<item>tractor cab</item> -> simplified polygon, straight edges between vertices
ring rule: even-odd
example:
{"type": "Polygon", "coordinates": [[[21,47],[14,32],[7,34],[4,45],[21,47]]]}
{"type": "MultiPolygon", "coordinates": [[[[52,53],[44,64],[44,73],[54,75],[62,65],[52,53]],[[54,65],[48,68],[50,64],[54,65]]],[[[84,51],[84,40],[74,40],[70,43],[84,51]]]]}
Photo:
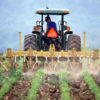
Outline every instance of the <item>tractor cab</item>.
{"type": "MultiPolygon", "coordinates": [[[[66,31],[70,31],[69,29],[71,28],[67,26],[67,21],[64,20],[64,15],[65,15],[69,14],[69,10],[67,9],[59,9],[61,10],[57,9],[40,9],[42,10],[37,10],[36,13],[40,15],[41,15],[41,21],[36,21],[36,26],[34,27],[38,26],[40,28],[38,29],[42,29],[38,31],[44,32],[44,26],[43,28],[44,22],[44,16],[50,15],[50,16],[54,15],[59,16],[61,16],[61,20],[58,22],[59,28],[59,32],[60,30],[63,34],[66,29],[66,31]]],[[[57,23],[55,20],[56,24],[57,24],[57,23]]],[[[72,32],[69,33],[71,34],[72,32]]],[[[33,31],[34,31],[34,30],[33,29],[33,31]]]]}
{"type": "MultiPolygon", "coordinates": [[[[69,14],[69,10],[65,9],[59,9],[61,10],[57,9],[40,9],[36,11],[36,15],[37,14],[41,15],[41,20],[40,21],[36,21],[36,27],[35,25],[32,31],[33,34],[36,35],[38,44],[38,46],[41,40],[41,37],[45,34],[46,34],[45,30],[44,29],[44,23],[47,23],[45,22],[44,21],[44,16],[55,16],[53,15],[57,16],[61,16],[61,19],[58,23],[58,31],[57,29],[58,34],[58,38],[56,39],[57,43],[55,44],[60,45],[58,46],[64,49],[67,49],[67,36],[68,34],[72,34],[74,32],[71,31],[69,26],[67,26],[67,21],[64,20],[64,15],[68,15],[69,14]]],[[[42,43],[41,46],[43,46],[44,47],[42,43]]],[[[55,23],[57,24],[56,20],[55,23]]],[[[40,46],[39,48],[41,48],[40,46]]]]}

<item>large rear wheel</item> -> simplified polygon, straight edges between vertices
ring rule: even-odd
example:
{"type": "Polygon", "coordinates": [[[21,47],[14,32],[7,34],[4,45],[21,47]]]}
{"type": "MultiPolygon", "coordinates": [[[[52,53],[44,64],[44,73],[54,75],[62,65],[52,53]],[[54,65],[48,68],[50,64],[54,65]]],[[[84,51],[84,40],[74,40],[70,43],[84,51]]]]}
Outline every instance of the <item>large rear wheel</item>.
{"type": "MultiPolygon", "coordinates": [[[[76,50],[77,51],[81,51],[81,40],[80,36],[74,34],[70,34],[72,35],[69,35],[68,40],[68,50],[72,50],[74,47],[76,50]]],[[[79,57],[73,58],[71,57],[69,58],[70,62],[69,61],[71,70],[77,70],[77,67],[75,66],[79,66],[78,69],[81,69],[82,67],[82,63],[80,61],[79,57]],[[73,62],[74,61],[76,62],[73,62]]]]}
{"type": "Polygon", "coordinates": [[[69,35],[68,40],[68,50],[72,50],[74,47],[76,50],[77,51],[81,51],[81,40],[80,36],[74,34],[70,34],[72,35],[69,35]]]}
{"type": "MultiPolygon", "coordinates": [[[[36,45],[37,47],[36,42],[36,36],[32,34],[27,34],[29,35],[25,35],[24,40],[24,51],[27,51],[30,47],[34,50],[38,49],[37,48],[36,45]]],[[[29,59],[31,58],[27,57],[26,57],[25,62],[23,62],[23,71],[26,72],[29,70],[33,70],[32,69],[33,64],[34,66],[35,60],[34,58],[29,59]]],[[[36,67],[36,66],[35,65],[35,67],[36,67]]]]}
{"type": "Polygon", "coordinates": [[[32,47],[34,51],[35,49],[36,51],[36,39],[35,35],[31,34],[27,34],[29,35],[25,35],[24,40],[24,51],[26,51],[30,48],[28,47],[32,47]]]}

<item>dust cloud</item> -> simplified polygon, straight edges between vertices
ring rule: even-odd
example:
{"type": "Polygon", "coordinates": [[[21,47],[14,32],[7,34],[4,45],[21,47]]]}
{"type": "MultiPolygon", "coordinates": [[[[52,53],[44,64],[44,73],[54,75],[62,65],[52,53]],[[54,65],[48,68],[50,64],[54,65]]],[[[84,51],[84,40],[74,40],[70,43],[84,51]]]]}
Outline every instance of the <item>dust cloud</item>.
{"type": "MultiPolygon", "coordinates": [[[[98,76],[99,75],[100,67],[100,63],[99,63],[95,61],[91,61],[91,63],[86,59],[81,60],[83,61],[77,62],[73,62],[63,61],[59,62],[59,63],[55,61],[53,62],[44,63],[42,66],[38,66],[38,68],[43,70],[45,74],[51,74],[49,75],[54,74],[58,74],[63,71],[66,71],[67,74],[66,75],[72,80],[80,80],[78,79],[82,78],[83,72],[87,72],[86,71],[90,73],[91,75],[95,75],[98,76]]],[[[23,71],[22,75],[25,76],[31,77],[32,76],[33,77],[37,71],[35,70],[31,71],[33,70],[28,70],[28,71],[24,73],[23,71]]]]}
{"type": "Polygon", "coordinates": [[[83,72],[89,72],[91,76],[92,75],[98,76],[99,74],[100,68],[100,64],[95,61],[92,61],[90,64],[86,58],[85,61],[78,62],[74,63],[76,62],[72,63],[74,62],[64,62],[66,63],[63,62],[64,63],[62,67],[61,64],[62,62],[58,63],[57,62],[44,64],[44,73],[49,74],[58,74],[63,71],[66,71],[68,77],[72,80],[80,80],[78,79],[82,78],[83,72]]]}

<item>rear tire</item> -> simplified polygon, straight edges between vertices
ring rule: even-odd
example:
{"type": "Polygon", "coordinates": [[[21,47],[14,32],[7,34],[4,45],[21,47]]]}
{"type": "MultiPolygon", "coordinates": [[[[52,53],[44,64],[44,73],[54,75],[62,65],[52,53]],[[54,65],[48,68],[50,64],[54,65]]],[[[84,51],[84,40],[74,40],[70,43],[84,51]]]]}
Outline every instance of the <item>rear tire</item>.
{"type": "Polygon", "coordinates": [[[77,51],[81,51],[81,40],[80,36],[74,34],[70,34],[72,35],[69,35],[68,40],[68,50],[72,50],[74,47],[76,50],[77,51]]]}
{"type": "MultiPolygon", "coordinates": [[[[69,35],[68,40],[68,50],[72,50],[74,47],[76,50],[77,51],[81,51],[81,40],[80,36],[74,34],[70,34],[72,35],[69,35]]],[[[75,62],[79,62],[79,57],[76,57],[75,60],[75,62]]],[[[73,59],[73,58],[71,57],[69,58],[72,63],[73,59]]]]}
{"type": "Polygon", "coordinates": [[[27,34],[29,35],[25,35],[24,40],[24,51],[26,51],[30,48],[28,47],[32,47],[34,51],[35,49],[36,51],[36,36],[32,34],[27,34]]]}

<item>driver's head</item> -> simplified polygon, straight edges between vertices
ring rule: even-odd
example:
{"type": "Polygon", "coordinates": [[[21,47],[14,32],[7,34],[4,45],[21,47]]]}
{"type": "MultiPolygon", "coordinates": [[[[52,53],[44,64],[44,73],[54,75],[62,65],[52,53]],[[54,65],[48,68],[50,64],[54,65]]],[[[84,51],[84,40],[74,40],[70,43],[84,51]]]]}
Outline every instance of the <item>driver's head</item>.
{"type": "Polygon", "coordinates": [[[51,19],[48,15],[47,17],[46,15],[45,20],[47,22],[51,21],[51,19]]]}

